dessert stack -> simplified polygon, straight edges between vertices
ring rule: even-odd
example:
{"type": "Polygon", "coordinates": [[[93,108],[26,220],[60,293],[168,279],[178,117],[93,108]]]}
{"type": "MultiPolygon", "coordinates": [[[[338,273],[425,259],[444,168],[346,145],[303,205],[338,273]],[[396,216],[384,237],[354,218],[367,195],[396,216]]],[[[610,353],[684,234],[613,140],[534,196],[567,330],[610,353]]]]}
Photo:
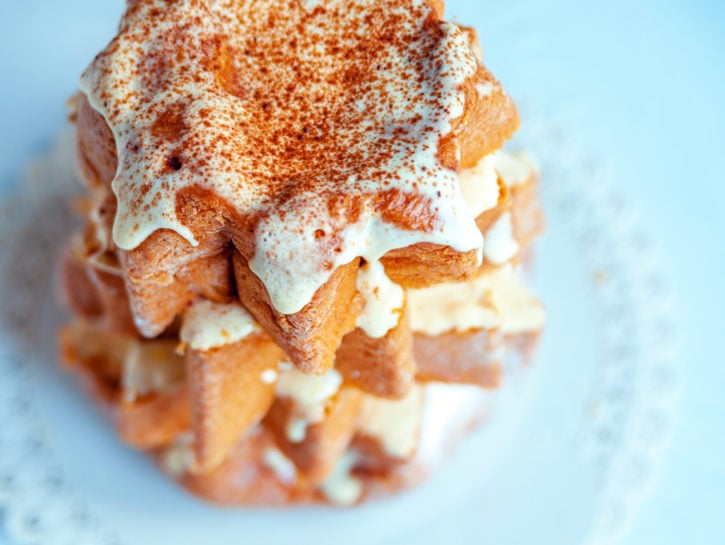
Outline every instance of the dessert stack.
{"type": "Polygon", "coordinates": [[[149,453],[169,475],[196,494],[218,503],[277,505],[315,501],[347,506],[416,483],[457,437],[486,414],[488,394],[504,384],[506,365],[529,359],[545,321],[542,305],[524,284],[520,269],[531,261],[532,243],[543,228],[535,168],[526,153],[501,150],[520,123],[513,101],[484,66],[474,30],[443,21],[443,3],[405,0],[349,1],[130,0],[117,35],[84,72],[74,104],[79,170],[87,190],[79,205],[84,227],[72,237],[62,263],[62,289],[73,316],[59,334],[62,360],[109,415],[122,441],[149,453]]]}

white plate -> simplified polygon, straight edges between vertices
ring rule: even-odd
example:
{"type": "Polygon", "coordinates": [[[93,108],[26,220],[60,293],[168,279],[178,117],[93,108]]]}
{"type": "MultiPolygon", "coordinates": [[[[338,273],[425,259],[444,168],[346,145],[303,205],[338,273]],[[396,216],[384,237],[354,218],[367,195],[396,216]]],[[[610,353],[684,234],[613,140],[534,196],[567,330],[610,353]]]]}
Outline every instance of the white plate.
{"type": "MultiPolygon", "coordinates": [[[[510,3],[452,0],[448,3],[463,21],[479,25],[493,69],[516,96],[538,104],[558,103],[532,130],[530,117],[523,117],[537,156],[545,158],[549,230],[540,247],[536,281],[549,307],[549,325],[539,357],[526,380],[509,391],[484,431],[471,439],[428,485],[404,497],[350,513],[309,510],[291,512],[215,511],[181,494],[141,457],[118,445],[102,418],[83,400],[74,384],[54,367],[54,328],[57,315],[48,278],[66,218],[59,194],[38,199],[38,183],[4,199],[0,230],[3,307],[0,311],[0,506],[13,541],[49,543],[162,543],[289,542],[405,542],[576,543],[616,538],[627,525],[652,478],[669,425],[674,386],[671,318],[673,311],[646,233],[603,183],[602,165],[558,140],[561,119],[581,121],[569,134],[588,139],[581,145],[616,164],[619,186],[646,204],[661,240],[669,244],[669,269],[679,273],[688,329],[704,332],[689,346],[690,378],[699,372],[699,405],[690,404],[685,434],[681,433],[678,481],[670,481],[670,493],[683,499],[669,505],[670,523],[650,515],[647,535],[676,541],[684,532],[703,535],[714,528],[691,521],[719,522],[718,503],[701,486],[697,503],[681,483],[712,481],[715,453],[706,458],[698,435],[714,434],[717,411],[705,402],[721,395],[701,372],[721,354],[705,315],[715,324],[722,306],[697,304],[697,294],[710,296],[718,267],[709,266],[710,242],[693,234],[712,231],[703,203],[719,203],[717,163],[692,160],[716,155],[718,140],[700,126],[717,126],[715,70],[706,70],[703,55],[715,56],[722,48],[705,46],[708,26],[701,21],[702,11],[672,4],[611,2],[593,9],[586,4],[524,0],[510,3]],[[708,134],[687,147],[675,134],[708,134]],[[663,116],[675,102],[686,109],[678,116],[663,116]],[[679,181],[699,180],[696,193],[679,181]],[[672,78],[671,62],[678,63],[680,77],[672,78]],[[697,89],[697,100],[679,101],[697,89]],[[697,130],[684,119],[699,119],[697,130]]],[[[0,86],[4,113],[0,157],[3,179],[21,163],[16,159],[50,132],[62,114],[62,97],[72,90],[77,72],[111,34],[121,4],[87,0],[68,3],[40,1],[12,4],[10,15],[2,18],[3,76],[13,84],[0,86]]],[[[52,168],[32,179],[57,182],[63,176],[52,168]]]]}
{"type": "Polygon", "coordinates": [[[120,445],[109,426],[56,364],[54,335],[61,314],[56,305],[50,272],[71,223],[65,200],[74,189],[71,145],[67,137],[32,165],[21,190],[4,198],[5,215],[0,232],[0,279],[6,298],[0,313],[0,504],[5,506],[8,533],[20,543],[131,543],[136,544],[255,543],[367,543],[530,543],[533,534],[539,543],[561,544],[612,542],[626,529],[654,473],[668,430],[675,387],[672,306],[648,238],[627,203],[612,195],[600,166],[586,160],[561,135],[566,133],[546,119],[527,114],[526,131],[519,140],[542,159],[548,231],[538,246],[535,282],[547,305],[549,322],[537,360],[525,376],[509,381],[486,426],[464,443],[431,480],[411,493],[349,511],[314,508],[263,510],[217,509],[195,500],[169,482],[143,456],[120,445]]]}

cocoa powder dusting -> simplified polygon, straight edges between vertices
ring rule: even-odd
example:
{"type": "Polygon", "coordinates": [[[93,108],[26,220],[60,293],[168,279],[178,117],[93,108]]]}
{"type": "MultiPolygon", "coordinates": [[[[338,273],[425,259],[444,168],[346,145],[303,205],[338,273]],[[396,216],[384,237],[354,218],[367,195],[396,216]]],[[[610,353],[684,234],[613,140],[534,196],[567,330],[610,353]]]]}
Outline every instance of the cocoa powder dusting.
{"type": "MultiPolygon", "coordinates": [[[[197,237],[176,214],[175,197],[182,189],[197,185],[227,201],[239,216],[264,218],[268,223],[256,226],[258,255],[265,255],[270,267],[283,267],[289,253],[284,232],[302,231],[294,236],[316,251],[343,254],[349,240],[330,248],[329,242],[351,223],[377,217],[403,231],[416,231],[429,240],[450,229],[471,231],[456,218],[461,200],[455,176],[436,157],[439,139],[450,130],[450,122],[463,112],[461,84],[477,67],[466,41],[455,26],[440,22],[428,2],[405,0],[343,0],[310,3],[302,0],[138,0],[130,4],[117,37],[96,58],[81,78],[81,89],[110,125],[122,156],[113,187],[119,202],[113,237],[121,248],[132,249],[158,228],[172,228],[193,242],[197,237]]],[[[336,257],[319,255],[317,261],[325,270],[336,257]]]]}

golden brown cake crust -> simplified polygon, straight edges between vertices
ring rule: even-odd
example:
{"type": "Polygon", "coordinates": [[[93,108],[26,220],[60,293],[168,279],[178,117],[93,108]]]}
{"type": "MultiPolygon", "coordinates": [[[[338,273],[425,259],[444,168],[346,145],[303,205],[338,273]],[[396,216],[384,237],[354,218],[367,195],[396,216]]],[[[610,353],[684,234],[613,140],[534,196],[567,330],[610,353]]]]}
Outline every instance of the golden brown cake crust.
{"type": "Polygon", "coordinates": [[[284,315],[274,308],[263,285],[257,276],[250,270],[246,261],[239,253],[235,253],[233,259],[236,284],[240,300],[261,325],[284,350],[294,364],[305,373],[322,374],[333,365],[334,355],[340,344],[343,336],[354,328],[355,320],[362,307],[362,300],[357,292],[356,281],[359,265],[359,259],[337,269],[328,282],[319,288],[311,300],[299,313],[284,315]]]}
{"type": "Polygon", "coordinates": [[[361,328],[357,328],[345,336],[341,345],[336,354],[335,367],[343,376],[346,381],[373,395],[389,398],[402,398],[410,392],[415,380],[416,365],[412,353],[412,333],[410,329],[408,313],[404,312],[400,317],[397,325],[380,338],[371,338],[361,328]]]}
{"type": "Polygon", "coordinates": [[[263,381],[263,373],[268,370],[276,371],[278,363],[283,360],[284,354],[266,334],[260,332],[251,335],[237,342],[208,350],[196,350],[187,346],[185,361],[187,378],[193,410],[194,445],[196,457],[195,471],[203,473],[219,465],[227,456],[230,450],[248,430],[262,420],[271,406],[274,399],[275,390],[274,383],[263,381]]]}
{"type": "Polygon", "coordinates": [[[475,384],[487,388],[498,388],[501,382],[502,370],[502,335],[496,330],[479,329],[466,332],[457,332],[453,331],[434,336],[419,333],[415,335],[413,350],[417,365],[417,377],[421,380],[475,384]]]}

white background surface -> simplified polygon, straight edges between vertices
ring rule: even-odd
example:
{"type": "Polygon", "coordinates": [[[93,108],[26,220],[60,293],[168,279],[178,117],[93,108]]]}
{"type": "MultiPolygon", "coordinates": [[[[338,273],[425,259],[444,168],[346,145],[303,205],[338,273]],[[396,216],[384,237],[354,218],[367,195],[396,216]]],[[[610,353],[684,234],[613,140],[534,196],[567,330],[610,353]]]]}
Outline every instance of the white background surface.
{"type": "MultiPolygon", "coordinates": [[[[673,441],[664,461],[660,480],[644,507],[626,544],[720,543],[725,537],[725,359],[722,355],[725,249],[725,2],[624,1],[594,2],[539,1],[495,2],[449,0],[449,13],[479,28],[487,64],[519,102],[537,109],[558,112],[565,126],[575,128],[574,136],[593,156],[602,159],[614,172],[617,189],[638,205],[646,222],[657,236],[668,265],[681,312],[683,392],[673,441]]],[[[112,35],[121,6],[119,1],[88,0],[0,2],[0,188],[13,184],[30,156],[46,147],[64,123],[63,100],[73,91],[79,72],[112,35]]],[[[0,545],[9,543],[0,529],[0,545]]]]}

